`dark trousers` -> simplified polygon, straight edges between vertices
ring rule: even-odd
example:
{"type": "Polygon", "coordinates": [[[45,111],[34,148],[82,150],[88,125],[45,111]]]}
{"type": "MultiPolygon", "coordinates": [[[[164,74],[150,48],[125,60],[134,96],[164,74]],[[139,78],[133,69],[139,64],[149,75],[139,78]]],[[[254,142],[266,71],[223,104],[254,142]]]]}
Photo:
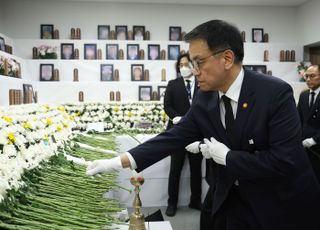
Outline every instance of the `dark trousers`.
{"type": "Polygon", "coordinates": [[[178,200],[179,190],[180,178],[186,154],[188,156],[190,168],[190,180],[191,194],[190,203],[196,204],[201,201],[202,181],[201,167],[202,163],[202,154],[196,154],[190,153],[183,149],[182,151],[174,153],[171,157],[171,161],[169,177],[168,192],[169,197],[168,201],[168,205],[177,206],[178,200]]]}
{"type": "Polygon", "coordinates": [[[319,183],[320,183],[320,154],[318,154],[315,150],[314,152],[313,148],[310,149],[306,148],[306,151],[308,155],[310,161],[314,172],[317,178],[319,183]]]}

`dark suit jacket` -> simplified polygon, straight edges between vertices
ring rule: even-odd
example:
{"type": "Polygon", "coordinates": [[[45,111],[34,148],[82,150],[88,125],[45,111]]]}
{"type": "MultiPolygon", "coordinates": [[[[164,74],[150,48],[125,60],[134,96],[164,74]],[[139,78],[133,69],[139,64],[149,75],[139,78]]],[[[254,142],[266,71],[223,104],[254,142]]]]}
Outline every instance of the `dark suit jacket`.
{"type": "Polygon", "coordinates": [[[176,149],[181,148],[199,139],[213,137],[227,145],[232,150],[227,154],[226,166],[219,165],[211,161],[212,165],[210,186],[213,187],[213,214],[217,212],[226,199],[229,191],[235,180],[239,180],[239,190],[246,200],[263,229],[281,230],[285,229],[296,230],[306,229],[311,230],[320,229],[320,219],[314,210],[318,210],[320,203],[320,189],[313,172],[304,149],[301,143],[301,127],[291,87],[280,79],[245,70],[244,78],[241,90],[233,133],[236,141],[232,143],[228,140],[220,118],[219,99],[218,92],[198,92],[190,110],[180,122],[169,130],[133,149],[129,150],[135,160],[140,171],[169,155],[176,149]]]}
{"type": "MultiPolygon", "coordinates": [[[[164,98],[164,109],[167,115],[169,116],[170,120],[169,120],[167,129],[171,128],[172,124],[172,119],[177,116],[184,116],[190,108],[190,104],[184,80],[181,76],[177,78],[169,81],[166,90],[164,98]]],[[[194,96],[195,96],[198,89],[197,82],[195,79],[194,96]]]]}
{"type": "Polygon", "coordinates": [[[297,106],[298,110],[300,116],[302,128],[302,138],[303,140],[307,138],[313,138],[317,144],[316,145],[311,147],[311,151],[312,150],[317,153],[320,154],[320,97],[320,93],[318,94],[316,99],[311,109],[309,111],[309,90],[308,90],[301,93],[299,98],[298,107],[297,106]]]}

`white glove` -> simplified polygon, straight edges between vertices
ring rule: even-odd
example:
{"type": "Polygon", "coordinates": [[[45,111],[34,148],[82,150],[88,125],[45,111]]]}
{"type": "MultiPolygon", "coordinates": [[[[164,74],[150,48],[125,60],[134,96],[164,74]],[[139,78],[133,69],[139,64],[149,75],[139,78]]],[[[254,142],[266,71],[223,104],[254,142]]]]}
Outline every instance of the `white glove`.
{"type": "Polygon", "coordinates": [[[229,148],[222,143],[217,141],[215,138],[211,137],[210,142],[209,140],[205,138],[204,141],[208,148],[210,155],[216,163],[223,165],[226,165],[226,158],[227,154],[230,150],[229,148]]]}
{"type": "Polygon", "coordinates": [[[200,151],[201,151],[203,156],[207,159],[210,159],[211,157],[208,146],[205,144],[200,144],[200,151]]]}
{"type": "Polygon", "coordinates": [[[106,173],[115,170],[119,170],[123,168],[122,165],[120,156],[117,157],[109,159],[97,160],[95,160],[87,167],[86,171],[86,175],[91,176],[102,173],[106,173]]]}
{"type": "Polygon", "coordinates": [[[199,145],[200,145],[200,141],[195,141],[197,142],[194,142],[186,146],[185,149],[190,152],[196,154],[200,152],[199,145]]]}
{"type": "Polygon", "coordinates": [[[177,116],[173,118],[172,121],[173,124],[177,124],[181,119],[181,116],[177,116]]]}
{"type": "Polygon", "coordinates": [[[302,143],[305,148],[309,148],[316,144],[316,143],[313,138],[308,138],[304,140],[303,139],[302,143]]]}

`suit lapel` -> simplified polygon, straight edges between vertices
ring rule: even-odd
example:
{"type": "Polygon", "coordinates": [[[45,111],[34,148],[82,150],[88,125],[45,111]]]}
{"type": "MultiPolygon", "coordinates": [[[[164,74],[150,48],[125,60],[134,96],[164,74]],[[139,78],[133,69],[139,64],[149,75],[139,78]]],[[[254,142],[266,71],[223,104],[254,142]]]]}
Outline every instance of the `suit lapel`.
{"type": "MultiPolygon", "coordinates": [[[[318,94],[313,105],[310,110],[309,115],[309,117],[313,114],[315,109],[319,107],[320,102],[319,95],[320,97],[320,93],[318,93],[318,94]]],[[[309,105],[309,94],[311,93],[308,93],[307,101],[307,105],[309,105]]]]}

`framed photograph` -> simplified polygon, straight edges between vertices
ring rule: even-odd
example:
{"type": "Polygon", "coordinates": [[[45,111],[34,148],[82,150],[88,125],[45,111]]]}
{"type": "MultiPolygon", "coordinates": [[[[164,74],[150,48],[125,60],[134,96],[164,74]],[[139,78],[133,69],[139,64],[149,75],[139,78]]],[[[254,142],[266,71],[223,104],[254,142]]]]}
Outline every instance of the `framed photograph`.
{"type": "Polygon", "coordinates": [[[101,81],[113,81],[113,64],[101,64],[100,69],[101,81]]]}
{"type": "Polygon", "coordinates": [[[160,45],[154,44],[149,44],[148,47],[148,60],[160,60],[160,45]]]}
{"type": "Polygon", "coordinates": [[[170,26],[169,29],[169,40],[172,41],[181,41],[181,27],[176,27],[170,26]]]}
{"type": "Polygon", "coordinates": [[[143,81],[144,79],[144,65],[142,64],[132,64],[131,67],[131,80],[134,81],[143,81]]]}
{"type": "Polygon", "coordinates": [[[244,65],[244,68],[246,68],[250,70],[265,74],[267,73],[267,69],[266,65],[244,65]]]}
{"type": "Polygon", "coordinates": [[[0,51],[5,51],[5,39],[2,37],[0,37],[0,51]]]}
{"type": "Polygon", "coordinates": [[[101,40],[108,40],[110,37],[110,26],[108,25],[98,25],[98,39],[101,40]]]}
{"type": "Polygon", "coordinates": [[[145,30],[145,26],[133,26],[133,40],[144,40],[145,30]]]}
{"type": "Polygon", "coordinates": [[[166,89],[166,86],[158,86],[157,93],[158,91],[158,100],[163,100],[164,98],[165,93],[166,89]]]}
{"type": "Polygon", "coordinates": [[[178,57],[180,53],[180,45],[168,45],[168,60],[177,60],[178,57]]]}
{"type": "Polygon", "coordinates": [[[139,86],[139,101],[149,101],[151,100],[152,90],[152,86],[139,86]]]}
{"type": "Polygon", "coordinates": [[[52,64],[40,64],[40,81],[53,81],[53,79],[54,65],[52,64]]]}
{"type": "Polygon", "coordinates": [[[139,60],[139,44],[127,44],[127,60],[139,60]]]}
{"type": "Polygon", "coordinates": [[[117,60],[118,58],[119,47],[118,44],[106,44],[106,59],[111,60],[117,60]]]}
{"type": "Polygon", "coordinates": [[[123,25],[119,26],[115,26],[116,40],[127,40],[127,26],[123,25]]]}
{"type": "Polygon", "coordinates": [[[53,39],[54,25],[52,24],[41,24],[41,39],[53,39]]]}
{"type": "Polygon", "coordinates": [[[263,42],[263,40],[264,30],[261,28],[253,28],[252,31],[252,42],[259,43],[263,42]]]}
{"type": "Polygon", "coordinates": [[[95,44],[84,44],[84,59],[93,60],[97,59],[97,45],[95,44]]]}
{"type": "Polygon", "coordinates": [[[30,84],[23,84],[23,92],[24,98],[23,96],[24,100],[24,103],[34,103],[35,101],[35,95],[33,90],[33,86],[30,84]],[[27,94],[29,92],[31,92],[32,97],[31,100],[33,101],[28,101],[27,94]]]}
{"type": "Polygon", "coordinates": [[[61,59],[65,59],[67,60],[74,59],[74,44],[72,43],[61,43],[61,59]]]}

